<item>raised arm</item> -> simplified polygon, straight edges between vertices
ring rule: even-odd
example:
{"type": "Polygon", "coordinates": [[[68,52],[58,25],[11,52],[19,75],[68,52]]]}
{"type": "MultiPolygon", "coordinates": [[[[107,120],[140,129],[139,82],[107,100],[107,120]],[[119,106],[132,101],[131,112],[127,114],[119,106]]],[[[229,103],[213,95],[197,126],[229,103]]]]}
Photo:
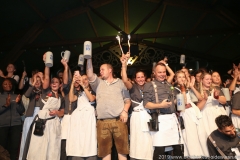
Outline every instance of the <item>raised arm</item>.
{"type": "Polygon", "coordinates": [[[90,102],[92,102],[96,100],[96,96],[91,94],[89,88],[89,86],[85,86],[83,83],[83,78],[85,77],[80,76],[80,80],[79,83],[82,87],[86,95],[90,102]]]}
{"type": "Polygon", "coordinates": [[[87,59],[86,71],[88,79],[90,80],[88,81],[93,81],[94,80],[94,76],[92,63],[92,59],[87,59]]]}
{"type": "Polygon", "coordinates": [[[63,76],[63,84],[68,84],[69,76],[68,78],[68,73],[69,67],[67,61],[64,59],[62,59],[61,62],[62,63],[64,67],[63,76]]]}
{"type": "Polygon", "coordinates": [[[33,82],[33,83],[29,85],[29,86],[27,90],[24,95],[28,98],[30,98],[33,94],[33,92],[34,86],[37,80],[37,74],[35,74],[32,76],[33,82]]]}
{"type": "Polygon", "coordinates": [[[127,62],[129,58],[129,52],[125,55],[123,54],[121,58],[120,59],[120,60],[122,64],[122,68],[121,72],[122,80],[124,83],[127,89],[130,90],[132,88],[132,84],[129,80],[128,82],[127,71],[127,62]]]}
{"type": "Polygon", "coordinates": [[[238,68],[235,68],[234,73],[234,78],[231,83],[229,87],[230,92],[231,91],[234,91],[236,87],[238,76],[240,76],[240,72],[239,72],[238,68]]]}
{"type": "Polygon", "coordinates": [[[26,71],[23,71],[21,79],[19,83],[19,86],[18,87],[20,90],[23,89],[23,88],[25,84],[24,85],[24,80],[27,75],[26,71]]]}
{"type": "Polygon", "coordinates": [[[190,89],[192,90],[196,97],[197,97],[198,101],[201,101],[203,98],[199,92],[198,92],[194,86],[195,84],[195,78],[193,75],[191,78],[191,82],[189,84],[190,89]]]}
{"type": "MultiPolygon", "coordinates": [[[[44,75],[43,84],[42,85],[43,89],[47,89],[49,87],[50,83],[50,68],[46,66],[45,65],[44,75]]],[[[46,52],[43,56],[43,61],[47,60],[46,59],[46,52]]]]}
{"type": "Polygon", "coordinates": [[[2,71],[3,70],[0,70],[0,77],[5,78],[6,78],[6,75],[5,77],[2,71]]]}
{"type": "Polygon", "coordinates": [[[175,74],[174,73],[172,70],[164,60],[162,60],[158,62],[161,63],[165,64],[167,72],[169,73],[169,75],[167,79],[168,84],[169,83],[172,83],[172,81],[174,77],[175,74]]]}
{"type": "Polygon", "coordinates": [[[69,93],[69,101],[72,102],[76,101],[77,99],[77,97],[74,93],[74,84],[76,81],[76,77],[74,76],[72,81],[69,93]]]}

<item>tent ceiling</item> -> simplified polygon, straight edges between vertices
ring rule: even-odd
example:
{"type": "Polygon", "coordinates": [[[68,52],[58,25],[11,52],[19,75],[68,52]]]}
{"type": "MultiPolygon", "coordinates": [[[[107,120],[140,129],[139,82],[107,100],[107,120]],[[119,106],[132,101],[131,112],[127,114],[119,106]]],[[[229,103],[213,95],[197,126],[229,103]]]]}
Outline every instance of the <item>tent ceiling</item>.
{"type": "MultiPolygon", "coordinates": [[[[116,38],[118,31],[122,31],[121,33],[125,39],[122,43],[126,43],[126,34],[131,34],[131,42],[134,44],[140,44],[170,52],[198,58],[220,67],[224,61],[227,65],[240,60],[239,50],[240,50],[240,0],[73,0],[69,1],[63,0],[10,0],[2,2],[0,8],[2,24],[0,27],[1,44],[0,42],[0,54],[1,68],[5,67],[7,63],[14,62],[20,67],[23,59],[29,69],[44,67],[41,58],[43,53],[50,50],[54,53],[54,61],[60,61],[60,52],[64,50],[71,50],[71,58],[69,63],[73,66],[77,64],[78,55],[82,53],[83,49],[83,41],[90,40],[93,44],[93,54],[99,54],[110,49],[118,45],[116,38]]],[[[58,69],[61,65],[56,62],[53,69],[58,69]]]]}

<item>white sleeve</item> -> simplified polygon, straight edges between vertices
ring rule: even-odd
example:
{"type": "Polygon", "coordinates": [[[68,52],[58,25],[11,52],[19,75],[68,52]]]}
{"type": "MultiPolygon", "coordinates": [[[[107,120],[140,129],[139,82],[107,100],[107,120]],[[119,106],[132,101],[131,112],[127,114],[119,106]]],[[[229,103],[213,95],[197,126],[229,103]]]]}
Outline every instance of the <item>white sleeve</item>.
{"type": "Polygon", "coordinates": [[[14,75],[14,79],[18,82],[16,83],[19,83],[19,76],[18,75],[14,75]]]}

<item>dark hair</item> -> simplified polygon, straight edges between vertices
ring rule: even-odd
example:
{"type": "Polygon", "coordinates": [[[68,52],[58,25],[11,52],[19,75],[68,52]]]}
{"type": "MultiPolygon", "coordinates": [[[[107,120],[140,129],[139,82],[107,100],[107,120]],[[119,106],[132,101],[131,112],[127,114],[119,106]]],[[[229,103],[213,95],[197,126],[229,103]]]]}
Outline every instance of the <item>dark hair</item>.
{"type": "Polygon", "coordinates": [[[32,69],[32,75],[33,75],[39,72],[39,70],[38,69],[34,69],[33,71],[32,69]]]}
{"type": "MultiPolygon", "coordinates": [[[[88,87],[89,87],[91,91],[93,91],[91,85],[89,83],[88,87]]],[[[80,76],[88,76],[86,75],[88,74],[83,74],[80,76]]],[[[80,86],[81,90],[84,90],[81,85],[80,86]]],[[[87,78],[88,78],[89,77],[87,77],[87,78]]]]}
{"type": "Polygon", "coordinates": [[[62,82],[60,78],[55,76],[51,78],[51,82],[54,78],[57,79],[58,79],[60,84],[62,84],[62,82]]]}
{"type": "Polygon", "coordinates": [[[11,78],[4,78],[4,79],[1,84],[1,89],[2,91],[0,92],[4,92],[3,88],[3,84],[5,81],[9,81],[11,83],[12,87],[10,91],[8,92],[13,92],[15,88],[14,84],[15,85],[14,83],[16,82],[15,79],[11,78]]]}
{"type": "Polygon", "coordinates": [[[230,117],[226,115],[222,115],[218,116],[215,120],[215,122],[218,128],[221,130],[225,127],[232,126],[233,125],[232,121],[230,117]]]}
{"type": "Polygon", "coordinates": [[[196,77],[197,74],[202,73],[202,74],[208,71],[205,70],[207,69],[202,68],[200,69],[199,69],[194,73],[194,77],[196,77]]]}
{"type": "Polygon", "coordinates": [[[140,70],[142,69],[138,70],[135,72],[134,79],[136,78],[137,73],[142,72],[143,73],[145,78],[147,78],[147,77],[146,73],[142,70],[140,70]]]}
{"type": "Polygon", "coordinates": [[[16,65],[12,63],[8,63],[7,67],[6,67],[7,69],[8,65],[13,65],[15,70],[14,73],[18,70],[17,69],[16,65]]]}
{"type": "Polygon", "coordinates": [[[11,81],[15,79],[11,78],[5,78],[4,77],[3,82],[5,81],[9,81],[13,86],[13,81],[11,81]]]}

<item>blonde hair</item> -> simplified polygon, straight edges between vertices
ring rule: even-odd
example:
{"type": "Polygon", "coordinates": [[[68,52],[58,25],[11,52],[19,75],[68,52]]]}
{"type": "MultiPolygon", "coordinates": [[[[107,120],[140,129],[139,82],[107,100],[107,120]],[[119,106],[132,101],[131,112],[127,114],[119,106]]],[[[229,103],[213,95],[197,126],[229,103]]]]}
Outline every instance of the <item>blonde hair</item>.
{"type": "Polygon", "coordinates": [[[213,71],[211,75],[212,77],[214,73],[217,73],[219,75],[220,79],[220,84],[218,85],[222,85],[222,80],[220,75],[217,71],[213,71]]]}
{"type": "MultiPolygon", "coordinates": [[[[211,77],[211,74],[206,72],[205,72],[201,74],[200,79],[199,90],[201,91],[199,91],[202,96],[204,96],[204,92],[202,82],[206,75],[210,75],[211,77]]],[[[211,83],[210,90],[208,91],[212,91],[213,89],[213,87],[211,83]]]]}
{"type": "Polygon", "coordinates": [[[177,84],[176,80],[177,82],[177,78],[178,74],[183,74],[184,75],[186,80],[184,85],[185,85],[186,88],[187,84],[187,77],[185,73],[181,70],[177,70],[179,71],[175,72],[175,78],[174,76],[175,80],[175,84],[177,84]]]}

